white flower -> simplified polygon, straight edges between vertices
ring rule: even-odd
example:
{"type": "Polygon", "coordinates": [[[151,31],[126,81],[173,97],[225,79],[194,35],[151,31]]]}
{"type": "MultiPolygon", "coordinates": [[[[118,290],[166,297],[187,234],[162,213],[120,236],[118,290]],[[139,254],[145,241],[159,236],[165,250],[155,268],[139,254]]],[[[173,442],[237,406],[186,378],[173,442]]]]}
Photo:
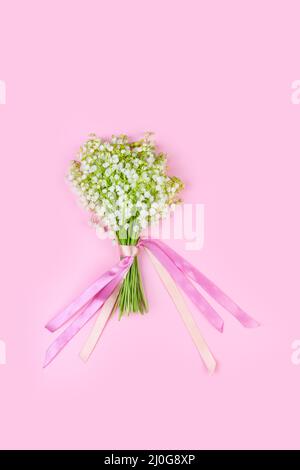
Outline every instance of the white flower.
{"type": "Polygon", "coordinates": [[[98,206],[96,210],[96,212],[100,217],[104,215],[105,211],[104,207],[102,206],[98,206]]]}
{"type": "Polygon", "coordinates": [[[140,216],[142,217],[146,217],[148,215],[148,211],[144,209],[143,208],[140,212],[140,216]]]}
{"type": "Polygon", "coordinates": [[[171,178],[166,175],[165,156],[157,153],[153,142],[149,135],[145,135],[139,142],[130,142],[127,136],[114,136],[109,140],[102,142],[97,136],[93,135],[83,145],[78,154],[79,161],[72,161],[69,173],[69,180],[74,188],[79,194],[81,202],[100,217],[105,218],[105,223],[112,232],[118,232],[122,228],[129,229],[133,222],[134,230],[139,233],[141,229],[146,227],[150,220],[155,220],[167,214],[170,208],[173,210],[176,202],[176,196],[182,187],[180,180],[176,178],[171,178]]]}
{"type": "Polygon", "coordinates": [[[104,228],[98,225],[96,228],[96,233],[98,237],[98,238],[103,239],[105,235],[105,231],[104,228]]]}

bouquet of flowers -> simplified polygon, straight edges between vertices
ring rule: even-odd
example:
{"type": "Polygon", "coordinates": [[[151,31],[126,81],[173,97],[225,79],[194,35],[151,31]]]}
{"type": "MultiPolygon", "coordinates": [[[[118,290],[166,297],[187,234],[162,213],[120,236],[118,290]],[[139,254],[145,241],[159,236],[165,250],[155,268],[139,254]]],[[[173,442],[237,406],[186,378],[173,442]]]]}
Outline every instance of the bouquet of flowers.
{"type": "Polygon", "coordinates": [[[92,134],[79,150],[78,159],[71,162],[68,178],[84,206],[90,211],[92,223],[98,231],[107,231],[112,239],[118,244],[120,252],[120,261],[101,276],[76,299],[47,323],[46,328],[53,333],[76,316],[71,323],[55,340],[47,350],[44,367],[48,365],[82,327],[98,313],[98,317],[80,354],[82,360],[87,360],[94,348],[110,316],[118,308],[120,317],[131,312],[145,313],[148,308],[138,262],[138,254],[141,247],[145,250],[164,284],[193,340],[208,371],[212,374],[216,367],[216,361],[198,328],[186,304],[181,292],[183,291],[212,326],[222,333],[224,320],[195,286],[196,283],[211,297],[230,313],[245,327],[255,327],[259,324],[245,312],[217,286],[194,266],[161,241],[141,236],[142,231],[150,224],[166,216],[171,209],[180,202],[178,195],[184,185],[178,177],[167,176],[166,155],[157,151],[151,133],[147,133],[139,141],[130,141],[126,135],[113,136],[108,140],[104,140],[92,134]]]}
{"type": "MultiPolygon", "coordinates": [[[[104,141],[93,135],[81,148],[78,155],[79,160],[72,161],[69,172],[69,179],[79,196],[83,204],[92,214],[92,223],[98,229],[106,229],[115,240],[122,246],[136,246],[142,230],[152,222],[156,222],[161,218],[167,216],[169,209],[179,202],[178,194],[183,187],[182,181],[176,177],[171,177],[166,174],[166,155],[157,152],[152,137],[152,133],[147,133],[141,140],[130,142],[126,135],[114,136],[109,140],[104,141]]],[[[123,281],[119,294],[116,306],[119,307],[120,316],[134,312],[144,313],[148,308],[143,287],[137,256],[136,257],[123,281]]]]}

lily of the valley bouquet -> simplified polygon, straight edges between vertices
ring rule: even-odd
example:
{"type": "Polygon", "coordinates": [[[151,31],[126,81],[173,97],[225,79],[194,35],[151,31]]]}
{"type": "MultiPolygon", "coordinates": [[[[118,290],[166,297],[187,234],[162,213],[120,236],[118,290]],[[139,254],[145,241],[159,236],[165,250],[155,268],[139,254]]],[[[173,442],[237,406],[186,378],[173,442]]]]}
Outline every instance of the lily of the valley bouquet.
{"type": "MultiPolygon", "coordinates": [[[[166,216],[171,206],[178,202],[177,195],[183,186],[181,180],[175,177],[166,176],[166,156],[161,153],[157,153],[150,134],[146,134],[142,140],[131,143],[126,135],[112,136],[111,141],[103,141],[97,137],[93,137],[85,143],[79,153],[79,161],[73,161],[70,168],[69,177],[82,202],[93,214],[92,219],[93,224],[109,231],[121,246],[128,246],[137,245],[141,232],[152,222],[156,222],[162,217],[166,216]]],[[[144,294],[137,255],[123,281],[118,297],[117,304],[121,315],[132,312],[145,312],[147,308],[147,301],[144,294]]]]}
{"type": "Polygon", "coordinates": [[[120,252],[120,261],[85,290],[81,296],[51,320],[45,327],[54,332],[76,315],[75,319],[51,345],[46,354],[45,365],[49,364],[75,334],[93,317],[99,314],[90,335],[80,354],[82,359],[87,360],[94,348],[112,311],[119,309],[119,317],[132,312],[144,313],[149,309],[143,286],[138,259],[139,250],[143,248],[148,254],[168,292],[171,296],[207,368],[211,373],[215,370],[216,362],[197,326],[183,298],[181,290],[187,295],[211,324],[219,331],[223,331],[223,320],[195,286],[195,282],[246,327],[258,326],[257,322],[250,317],[213,283],[192,265],[169,247],[159,240],[141,237],[141,233],[149,224],[154,223],[167,216],[170,209],[180,202],[178,195],[184,186],[178,177],[168,176],[166,155],[157,151],[152,135],[148,133],[139,141],[130,141],[126,135],[113,136],[106,141],[92,134],[80,149],[77,160],[71,162],[68,178],[83,204],[91,214],[91,220],[97,231],[107,231],[112,239],[118,243],[120,252]]]}

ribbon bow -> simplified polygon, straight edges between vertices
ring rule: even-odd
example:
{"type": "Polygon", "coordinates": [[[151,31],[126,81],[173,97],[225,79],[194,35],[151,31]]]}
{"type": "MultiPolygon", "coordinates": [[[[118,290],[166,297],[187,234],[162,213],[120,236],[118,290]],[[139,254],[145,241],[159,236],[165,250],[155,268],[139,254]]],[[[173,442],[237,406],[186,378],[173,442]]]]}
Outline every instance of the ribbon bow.
{"type": "Polygon", "coordinates": [[[86,342],[81,351],[80,356],[83,360],[87,360],[95,347],[108,320],[115,308],[121,284],[140,248],[144,248],[176,306],[199,352],[204,364],[209,372],[214,373],[216,366],[216,361],[208,347],[193,318],[178,287],[186,294],[213,327],[222,333],[224,323],[222,318],[196,288],[191,281],[197,284],[212,298],[236,318],[244,327],[251,328],[259,326],[258,322],[252,318],[245,312],[219,288],[195,267],[160,240],[143,238],[139,240],[138,245],[134,246],[120,246],[120,261],[98,279],[67,307],[48,322],[45,327],[52,332],[56,331],[77,314],[77,316],[72,322],[54,341],[47,350],[44,365],[46,367],[86,323],[98,312],[98,317],[86,342]]]}

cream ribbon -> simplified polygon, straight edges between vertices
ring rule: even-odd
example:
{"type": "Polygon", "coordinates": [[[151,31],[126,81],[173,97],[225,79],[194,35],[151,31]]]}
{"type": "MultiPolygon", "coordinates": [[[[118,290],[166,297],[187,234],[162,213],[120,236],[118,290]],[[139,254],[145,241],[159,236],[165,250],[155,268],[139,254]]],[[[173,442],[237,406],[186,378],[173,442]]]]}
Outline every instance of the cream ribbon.
{"type": "Polygon", "coordinates": [[[118,286],[106,301],[103,306],[100,310],[96,321],[91,331],[89,336],[84,345],[80,353],[80,358],[85,362],[88,360],[96,345],[109,318],[114,310],[119,292],[120,286],[118,286]]]}
{"type": "Polygon", "coordinates": [[[175,305],[198,350],[203,361],[210,374],[213,374],[216,368],[216,362],[198,328],[188,308],[182,295],[177,286],[168,272],[148,249],[144,247],[146,252],[165,286],[175,305]]]}

